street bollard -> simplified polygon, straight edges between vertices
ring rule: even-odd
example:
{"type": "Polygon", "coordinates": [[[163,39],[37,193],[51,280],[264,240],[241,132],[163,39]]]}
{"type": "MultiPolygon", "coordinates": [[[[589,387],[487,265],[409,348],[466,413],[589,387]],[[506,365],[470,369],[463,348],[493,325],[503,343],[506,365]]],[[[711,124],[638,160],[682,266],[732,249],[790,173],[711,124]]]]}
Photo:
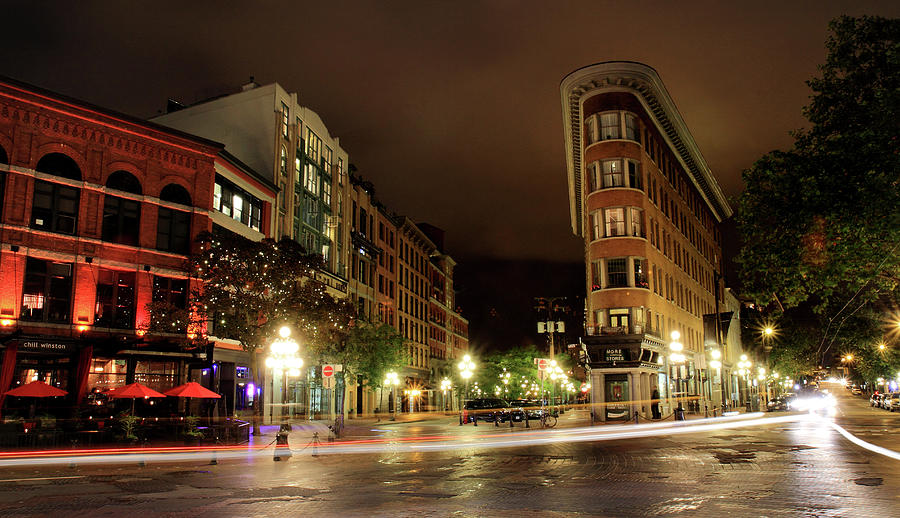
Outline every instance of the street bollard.
{"type": "Polygon", "coordinates": [[[530,428],[529,421],[528,413],[526,410],[524,414],[525,428],[530,428]]]}
{"type": "Polygon", "coordinates": [[[292,455],[288,442],[288,433],[280,430],[276,435],[276,443],[273,460],[278,461],[282,460],[282,457],[286,458],[290,458],[292,455]]]}
{"type": "Polygon", "coordinates": [[[513,416],[514,415],[510,414],[509,419],[509,427],[512,428],[514,427],[513,420],[513,416]]]}
{"type": "Polygon", "coordinates": [[[638,422],[639,417],[639,413],[636,411],[635,410],[634,417],[634,423],[635,425],[639,424],[639,420],[638,422]]]}
{"type": "MultiPolygon", "coordinates": [[[[139,457],[138,462],[138,466],[141,467],[146,467],[146,458],[142,452],[139,457]]],[[[148,442],[144,441],[141,445],[142,450],[148,446],[148,442]]]]}
{"type": "Polygon", "coordinates": [[[477,414],[473,414],[473,416],[472,417],[474,426],[477,427],[477,414]]]}
{"type": "MultiPolygon", "coordinates": [[[[73,455],[70,459],[68,467],[71,468],[77,468],[77,464],[73,455]]],[[[78,440],[73,440],[72,443],[72,450],[78,449],[77,448],[78,444],[78,440]]]]}

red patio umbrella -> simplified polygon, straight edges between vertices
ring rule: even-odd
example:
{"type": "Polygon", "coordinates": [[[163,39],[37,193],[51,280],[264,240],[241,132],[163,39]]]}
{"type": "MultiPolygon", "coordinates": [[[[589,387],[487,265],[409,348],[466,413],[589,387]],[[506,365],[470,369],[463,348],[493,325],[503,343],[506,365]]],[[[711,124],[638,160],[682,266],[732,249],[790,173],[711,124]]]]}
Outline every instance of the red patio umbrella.
{"type": "Polygon", "coordinates": [[[134,400],[138,398],[154,398],[167,397],[164,395],[139,383],[132,383],[132,384],[125,386],[110,393],[109,397],[117,399],[122,398],[132,398],[132,416],[134,413],[134,400]]]}
{"type": "Polygon", "coordinates": [[[204,387],[196,382],[189,382],[173,388],[164,393],[169,396],[183,397],[188,399],[187,404],[187,411],[190,412],[190,398],[217,399],[222,397],[220,395],[204,387]]]}
{"type": "Polygon", "coordinates": [[[166,391],[164,395],[171,396],[193,398],[220,398],[222,396],[204,387],[196,382],[188,382],[188,383],[175,387],[166,391]]]}
{"type": "Polygon", "coordinates": [[[69,393],[64,390],[54,387],[42,381],[34,381],[24,385],[10,390],[5,393],[7,395],[22,397],[36,397],[40,398],[47,397],[65,396],[69,393]]]}

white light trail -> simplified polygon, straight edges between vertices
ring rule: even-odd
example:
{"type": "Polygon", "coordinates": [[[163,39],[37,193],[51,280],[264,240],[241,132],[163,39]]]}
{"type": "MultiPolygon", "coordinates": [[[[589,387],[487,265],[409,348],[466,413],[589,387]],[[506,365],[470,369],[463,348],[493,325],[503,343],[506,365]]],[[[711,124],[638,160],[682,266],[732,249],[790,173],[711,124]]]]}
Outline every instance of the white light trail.
{"type": "MultiPolygon", "coordinates": [[[[566,442],[594,442],[690,434],[746,427],[757,427],[812,420],[819,421],[823,419],[815,414],[802,413],[772,417],[758,412],[732,416],[673,422],[663,422],[635,425],[598,426],[548,430],[522,430],[475,435],[383,438],[329,443],[292,449],[292,455],[299,457],[315,455],[399,453],[518,447],[566,442]]],[[[191,448],[123,449],[106,452],[99,450],[88,452],[30,452],[24,456],[11,453],[0,453],[0,467],[70,464],[70,465],[107,463],[114,464],[131,463],[221,460],[272,456],[274,452],[270,448],[258,447],[191,448]]],[[[853,443],[874,452],[900,461],[900,453],[873,445],[857,438],[830,420],[825,420],[838,432],[853,443]]]]}
{"type": "Polygon", "coordinates": [[[829,425],[851,442],[867,450],[886,456],[895,460],[900,460],[900,453],[870,443],[858,438],[848,431],[833,421],[829,421],[829,425]]]}

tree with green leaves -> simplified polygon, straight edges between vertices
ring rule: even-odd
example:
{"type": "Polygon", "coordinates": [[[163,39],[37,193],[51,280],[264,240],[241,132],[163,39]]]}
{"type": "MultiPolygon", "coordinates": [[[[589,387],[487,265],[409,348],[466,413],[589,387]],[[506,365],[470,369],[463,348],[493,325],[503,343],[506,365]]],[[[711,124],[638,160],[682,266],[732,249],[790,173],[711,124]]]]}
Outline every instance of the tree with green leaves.
{"type": "MultiPolygon", "coordinates": [[[[259,354],[276,339],[280,327],[286,325],[292,329],[294,339],[311,351],[325,350],[348,334],[348,326],[353,314],[349,302],[336,300],[328,294],[325,285],[314,280],[312,273],[322,266],[320,256],[307,254],[300,245],[289,239],[252,241],[226,231],[214,234],[207,233],[200,236],[200,252],[189,259],[189,270],[202,286],[192,292],[187,308],[174,308],[161,304],[150,304],[150,323],[147,331],[149,335],[184,329],[188,331],[183,340],[185,347],[201,347],[207,343],[207,331],[217,337],[237,340],[248,355],[252,383],[259,384],[259,354]]],[[[260,407],[257,403],[253,409],[253,434],[259,434],[260,407]]]]}
{"type": "MultiPolygon", "coordinates": [[[[361,319],[352,319],[346,327],[347,332],[338,339],[322,343],[323,347],[318,348],[314,351],[323,363],[329,362],[342,365],[342,370],[338,375],[336,390],[337,403],[343,417],[347,411],[346,388],[352,383],[362,382],[374,389],[382,386],[385,375],[388,371],[400,369],[406,362],[404,339],[392,326],[379,322],[371,323],[361,319]]],[[[342,313],[345,318],[347,313],[342,313]]]]}
{"type": "MultiPolygon", "coordinates": [[[[875,17],[852,18],[845,16],[831,21],[827,61],[820,68],[821,76],[808,81],[813,94],[803,112],[811,127],[794,133],[795,141],[791,150],[770,152],[743,174],[746,188],[738,200],[737,220],[744,244],[738,257],[743,291],[764,307],[775,308],[777,312],[813,312],[819,324],[805,331],[814,331],[813,366],[834,353],[834,345],[846,340],[867,306],[895,298],[900,278],[900,142],[897,122],[900,118],[900,20],[875,17]]],[[[784,327],[781,334],[795,332],[784,327]]]]}
{"type": "MultiPolygon", "coordinates": [[[[537,397],[530,388],[534,385],[540,386],[541,382],[534,359],[546,356],[535,345],[527,345],[489,354],[480,359],[480,366],[473,378],[486,393],[493,396],[498,388],[502,397],[509,399],[520,399],[537,397]],[[508,371],[509,375],[508,383],[503,384],[503,378],[508,371]]],[[[557,355],[556,359],[562,369],[566,372],[570,367],[570,358],[566,355],[557,355]]],[[[544,381],[545,389],[550,390],[550,381],[548,377],[544,381]]]]}

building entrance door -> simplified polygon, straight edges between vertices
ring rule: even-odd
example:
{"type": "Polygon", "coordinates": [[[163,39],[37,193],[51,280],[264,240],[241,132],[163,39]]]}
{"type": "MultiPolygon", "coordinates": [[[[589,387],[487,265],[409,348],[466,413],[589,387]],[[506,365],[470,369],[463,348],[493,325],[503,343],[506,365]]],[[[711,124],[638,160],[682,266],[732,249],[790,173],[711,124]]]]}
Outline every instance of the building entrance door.
{"type": "Polygon", "coordinates": [[[629,416],[629,391],[630,389],[626,374],[610,374],[605,376],[605,404],[606,420],[627,420],[629,416]]]}

